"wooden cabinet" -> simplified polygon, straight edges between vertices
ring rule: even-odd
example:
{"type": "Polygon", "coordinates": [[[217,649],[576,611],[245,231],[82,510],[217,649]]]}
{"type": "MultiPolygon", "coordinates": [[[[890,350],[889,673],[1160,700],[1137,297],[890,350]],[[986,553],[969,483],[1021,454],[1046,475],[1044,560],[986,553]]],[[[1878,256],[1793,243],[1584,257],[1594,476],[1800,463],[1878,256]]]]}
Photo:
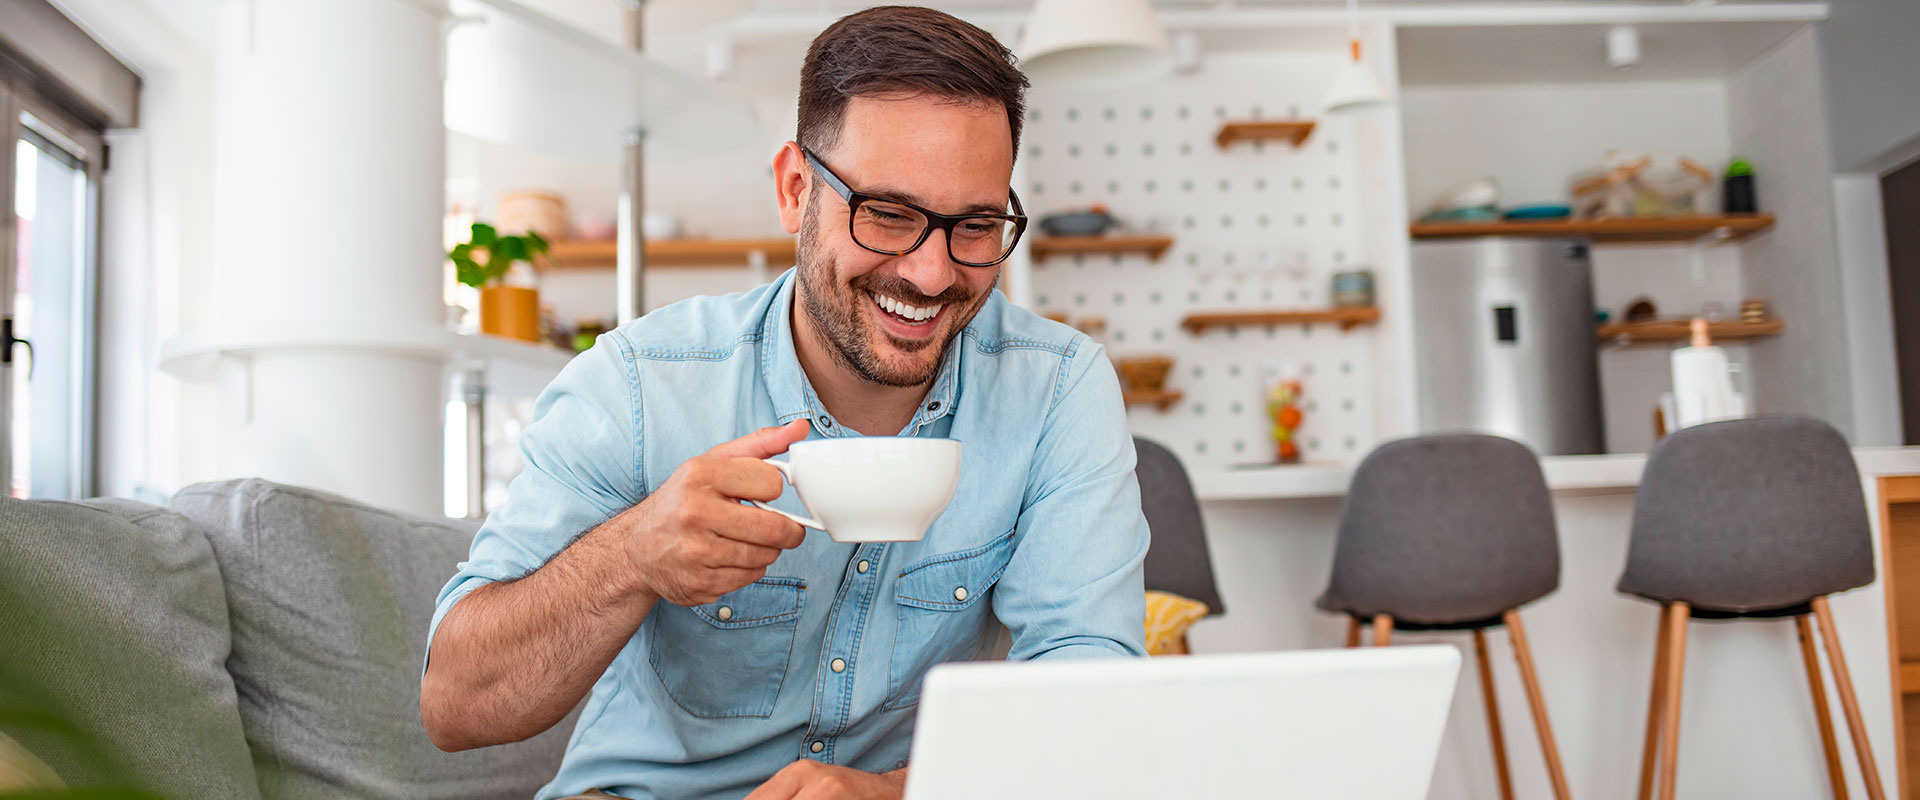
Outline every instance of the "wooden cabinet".
{"type": "Polygon", "coordinates": [[[1897,773],[1900,797],[1910,798],[1908,777],[1920,763],[1920,685],[1920,474],[1877,477],[1882,548],[1882,579],[1887,600],[1889,648],[1892,658],[1897,773]]]}

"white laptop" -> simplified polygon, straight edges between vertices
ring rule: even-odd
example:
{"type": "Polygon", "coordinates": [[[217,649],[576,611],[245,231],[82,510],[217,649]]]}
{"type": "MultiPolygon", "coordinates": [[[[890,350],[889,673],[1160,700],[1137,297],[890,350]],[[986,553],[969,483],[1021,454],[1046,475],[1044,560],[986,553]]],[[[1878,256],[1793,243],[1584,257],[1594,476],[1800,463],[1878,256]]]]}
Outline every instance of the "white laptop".
{"type": "Polygon", "coordinates": [[[1459,653],[1451,646],[1402,647],[1088,661],[947,664],[933,669],[925,681],[912,747],[906,800],[981,800],[985,798],[1099,798],[1103,800],[1186,798],[1365,798],[1369,800],[1420,800],[1426,797],[1459,667],[1459,653]]]}

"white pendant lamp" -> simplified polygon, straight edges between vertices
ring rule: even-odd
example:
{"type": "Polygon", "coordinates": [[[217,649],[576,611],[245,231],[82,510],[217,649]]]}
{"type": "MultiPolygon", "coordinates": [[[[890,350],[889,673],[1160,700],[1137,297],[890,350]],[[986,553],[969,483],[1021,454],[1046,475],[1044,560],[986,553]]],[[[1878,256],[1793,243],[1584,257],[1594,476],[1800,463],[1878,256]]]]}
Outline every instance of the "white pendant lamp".
{"type": "Polygon", "coordinates": [[[1358,0],[1348,0],[1349,59],[1343,63],[1328,89],[1326,101],[1327,112],[1346,112],[1362,110],[1384,104],[1389,99],[1387,86],[1369,61],[1363,60],[1358,23],[1358,0]]]}
{"type": "Polygon", "coordinates": [[[1018,49],[1021,69],[1038,82],[1124,82],[1167,75],[1174,60],[1169,37],[1156,17],[1150,0],[1036,0],[1018,49]]]}

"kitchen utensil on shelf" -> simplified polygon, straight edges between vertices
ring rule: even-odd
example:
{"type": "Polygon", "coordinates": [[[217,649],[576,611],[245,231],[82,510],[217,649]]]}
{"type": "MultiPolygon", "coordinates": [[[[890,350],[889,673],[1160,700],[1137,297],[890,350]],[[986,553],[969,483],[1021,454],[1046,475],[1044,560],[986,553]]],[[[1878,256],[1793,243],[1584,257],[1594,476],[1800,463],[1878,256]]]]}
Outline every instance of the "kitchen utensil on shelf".
{"type": "Polygon", "coordinates": [[[1454,221],[1497,218],[1500,195],[1498,182],[1493,177],[1483,177],[1454,186],[1441,194],[1420,216],[1421,221],[1454,221]]]}
{"type": "Polygon", "coordinates": [[[1332,277],[1331,299],[1333,306],[1341,308],[1371,307],[1375,304],[1374,281],[1373,274],[1370,270],[1361,269],[1335,273],[1332,277]]]}
{"type": "Polygon", "coordinates": [[[532,232],[549,241],[568,240],[570,232],[565,199],[557,193],[534,191],[516,191],[503,194],[499,199],[496,226],[501,234],[514,235],[532,232]]]}
{"type": "Polygon", "coordinates": [[[1087,211],[1065,212],[1051,214],[1041,218],[1038,224],[1045,233],[1052,236],[1100,236],[1117,224],[1115,218],[1103,209],[1092,209],[1087,211]]]}
{"type": "Polygon", "coordinates": [[[1563,219],[1570,217],[1573,209],[1568,204],[1552,203],[1521,204],[1506,209],[1502,215],[1504,219],[1515,220],[1530,220],[1563,219]]]}
{"type": "Polygon", "coordinates": [[[1117,360],[1116,365],[1124,389],[1138,391],[1162,391],[1174,362],[1172,358],[1163,356],[1145,357],[1122,358],[1117,360]]]}

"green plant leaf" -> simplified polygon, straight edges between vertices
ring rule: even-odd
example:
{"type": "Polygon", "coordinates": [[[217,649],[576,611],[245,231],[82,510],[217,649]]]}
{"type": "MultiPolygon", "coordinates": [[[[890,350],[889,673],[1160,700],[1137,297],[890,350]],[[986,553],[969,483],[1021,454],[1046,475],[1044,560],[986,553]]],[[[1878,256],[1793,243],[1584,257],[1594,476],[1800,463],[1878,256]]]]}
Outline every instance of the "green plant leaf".
{"type": "Polygon", "coordinates": [[[536,232],[530,231],[526,235],[527,245],[529,253],[544,253],[549,251],[549,243],[536,232]]]}
{"type": "Polygon", "coordinates": [[[500,238],[495,228],[487,223],[475,222],[471,228],[471,241],[474,246],[491,249],[495,242],[500,238]]]}

